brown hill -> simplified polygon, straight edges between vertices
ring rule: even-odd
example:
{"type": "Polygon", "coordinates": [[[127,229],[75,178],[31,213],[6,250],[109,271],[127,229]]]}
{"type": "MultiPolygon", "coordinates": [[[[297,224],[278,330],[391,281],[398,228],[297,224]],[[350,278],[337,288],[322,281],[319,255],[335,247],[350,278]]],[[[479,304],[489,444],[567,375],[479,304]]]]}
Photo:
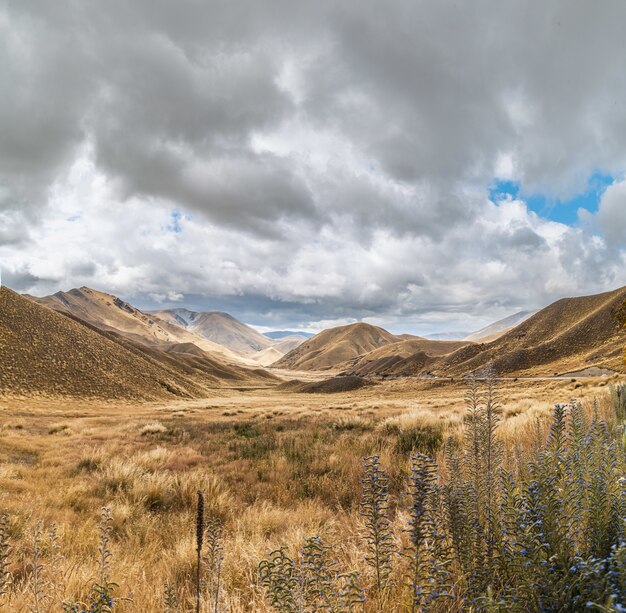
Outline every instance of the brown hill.
{"type": "Polygon", "coordinates": [[[291,351],[273,365],[277,367],[298,370],[324,370],[336,368],[343,364],[379,348],[403,340],[383,329],[366,323],[358,323],[325,330],[307,340],[291,351]]]}
{"type": "Polygon", "coordinates": [[[413,340],[406,340],[386,345],[364,355],[355,360],[346,370],[346,374],[361,376],[407,376],[417,374],[426,367],[436,362],[437,358],[451,353],[468,344],[464,341],[440,341],[413,337],[413,340]]]}
{"type": "Polygon", "coordinates": [[[490,362],[494,362],[498,371],[502,373],[523,373],[549,375],[595,366],[624,371],[624,348],[626,344],[626,287],[612,292],[583,297],[562,299],[543,309],[494,341],[465,347],[442,359],[433,370],[437,374],[457,375],[481,368],[490,362]]]}
{"type": "Polygon", "coordinates": [[[26,394],[36,393],[113,398],[129,397],[158,398],[172,393],[187,396],[198,394],[200,390],[191,382],[180,381],[170,372],[142,358],[108,338],[74,320],[28,300],[3,287],[0,292],[0,392],[26,394]]]}
{"type": "Polygon", "coordinates": [[[275,389],[288,392],[316,394],[323,394],[342,393],[349,392],[376,385],[373,381],[361,377],[350,375],[332,377],[321,381],[308,382],[304,382],[297,380],[288,381],[280,384],[275,389]]]}
{"type": "Polygon", "coordinates": [[[257,373],[224,364],[209,354],[197,355],[171,353],[136,341],[112,331],[103,331],[70,315],[62,314],[18,295],[3,286],[0,294],[0,394],[38,394],[85,397],[154,399],[173,396],[200,397],[206,395],[209,386],[231,381],[246,382],[265,380],[257,373]]]}
{"type": "Polygon", "coordinates": [[[28,296],[32,300],[61,312],[70,314],[103,330],[119,332],[134,340],[150,343],[193,343],[205,351],[217,354],[232,362],[240,362],[239,357],[227,348],[201,336],[196,335],[153,314],[146,313],[115,296],[86,287],[82,287],[40,298],[28,296]]]}
{"type": "Polygon", "coordinates": [[[180,308],[151,312],[156,316],[193,333],[204,339],[221,345],[238,354],[249,357],[274,345],[272,340],[230,315],[222,312],[196,312],[180,308]]]}

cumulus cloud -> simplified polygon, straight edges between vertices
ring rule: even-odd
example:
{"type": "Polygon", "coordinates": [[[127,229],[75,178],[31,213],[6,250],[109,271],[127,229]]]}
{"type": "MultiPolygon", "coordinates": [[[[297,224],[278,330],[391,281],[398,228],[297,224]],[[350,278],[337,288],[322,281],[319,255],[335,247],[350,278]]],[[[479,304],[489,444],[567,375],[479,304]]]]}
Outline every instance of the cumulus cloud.
{"type": "Polygon", "coordinates": [[[603,195],[599,204],[599,209],[597,215],[597,221],[608,240],[611,245],[624,246],[626,243],[626,181],[621,180],[616,182],[607,188],[603,195]]]}
{"type": "Polygon", "coordinates": [[[567,226],[535,215],[522,199],[488,200],[488,187],[495,178],[518,181],[524,193],[566,198],[584,190],[594,170],[622,177],[626,169],[626,88],[622,64],[626,43],[621,31],[626,9],[620,0],[602,3],[556,1],[547,6],[515,2],[418,2],[245,0],[241,2],[84,1],[77,5],[36,0],[0,2],[0,88],[7,93],[0,108],[0,253],[4,282],[20,290],[42,293],[84,284],[114,291],[145,306],[186,303],[197,308],[223,308],[260,325],[306,325],[363,319],[422,332],[478,326],[522,308],[535,308],[563,295],[599,291],[625,282],[624,265],[626,187],[619,178],[604,194],[597,213],[581,211],[579,225],[567,226]]]}

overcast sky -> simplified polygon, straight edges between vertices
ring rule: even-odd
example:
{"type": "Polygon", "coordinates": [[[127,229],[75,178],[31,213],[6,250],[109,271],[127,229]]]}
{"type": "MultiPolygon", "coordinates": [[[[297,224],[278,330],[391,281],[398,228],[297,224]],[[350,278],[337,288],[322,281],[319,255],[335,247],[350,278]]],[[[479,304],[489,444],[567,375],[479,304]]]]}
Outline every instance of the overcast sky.
{"type": "Polygon", "coordinates": [[[364,319],[398,332],[469,331],[519,310],[539,308],[560,297],[610,290],[626,284],[626,35],[626,2],[605,1],[291,0],[0,0],[0,262],[3,283],[18,291],[40,294],[86,285],[114,293],[141,307],[185,306],[229,311],[248,322],[270,328],[319,328],[364,319]]]}

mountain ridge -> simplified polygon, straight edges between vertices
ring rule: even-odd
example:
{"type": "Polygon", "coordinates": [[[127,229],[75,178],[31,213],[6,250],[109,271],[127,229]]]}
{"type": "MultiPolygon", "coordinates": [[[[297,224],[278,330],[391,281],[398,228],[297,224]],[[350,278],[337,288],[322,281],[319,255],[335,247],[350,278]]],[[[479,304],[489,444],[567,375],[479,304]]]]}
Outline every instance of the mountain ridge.
{"type": "Polygon", "coordinates": [[[115,295],[83,286],[43,297],[27,296],[30,300],[63,313],[68,313],[103,330],[119,332],[137,341],[155,344],[177,342],[193,342],[205,351],[219,355],[233,363],[241,363],[241,358],[226,347],[195,335],[152,314],[138,309],[115,295]]]}
{"type": "Polygon", "coordinates": [[[626,344],[626,286],[616,290],[593,295],[561,299],[542,309],[495,340],[488,343],[470,345],[452,354],[438,364],[434,372],[456,375],[475,370],[493,362],[498,372],[509,373],[533,372],[547,375],[595,366],[624,371],[624,348],[626,344]]]}
{"type": "Polygon", "coordinates": [[[487,342],[495,340],[524,321],[538,311],[520,311],[509,316],[496,321],[466,336],[463,340],[475,342],[487,342]]]}

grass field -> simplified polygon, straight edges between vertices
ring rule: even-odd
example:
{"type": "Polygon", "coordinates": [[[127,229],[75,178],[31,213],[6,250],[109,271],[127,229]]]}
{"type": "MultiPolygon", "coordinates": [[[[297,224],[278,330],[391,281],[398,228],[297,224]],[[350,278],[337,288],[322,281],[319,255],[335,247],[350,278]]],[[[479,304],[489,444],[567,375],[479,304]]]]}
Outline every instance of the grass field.
{"type": "MultiPolygon", "coordinates": [[[[6,565],[11,577],[0,605],[2,611],[59,611],[64,601],[84,601],[95,610],[110,610],[88,601],[92,584],[113,581],[114,611],[195,610],[196,528],[197,491],[202,491],[210,527],[205,537],[215,549],[203,562],[202,611],[271,611],[272,577],[259,575],[259,563],[282,546],[290,560],[301,560],[304,539],[319,535],[322,545],[308,542],[346,574],[358,572],[358,579],[332,575],[357,593],[349,604],[328,605],[329,610],[402,611],[412,597],[399,582],[382,591],[368,558],[368,529],[362,503],[363,458],[376,455],[388,481],[390,517],[395,549],[410,548],[407,483],[412,454],[419,452],[436,460],[442,467],[441,480],[447,482],[446,440],[461,441],[467,430],[466,386],[457,383],[392,381],[351,394],[315,395],[279,393],[270,390],[224,391],[209,399],[158,404],[132,404],[38,398],[0,398],[0,510],[7,513],[4,542],[11,546],[6,565]],[[106,542],[104,556],[98,541],[103,534],[106,542]],[[107,507],[110,517],[102,521],[102,506],[107,507]]],[[[517,474],[540,438],[546,439],[553,404],[577,398],[591,411],[594,397],[603,416],[609,409],[607,379],[553,380],[549,381],[505,381],[497,389],[502,409],[497,438],[504,448],[499,464],[517,474]]],[[[463,610],[459,599],[412,610],[463,610]]]]}

